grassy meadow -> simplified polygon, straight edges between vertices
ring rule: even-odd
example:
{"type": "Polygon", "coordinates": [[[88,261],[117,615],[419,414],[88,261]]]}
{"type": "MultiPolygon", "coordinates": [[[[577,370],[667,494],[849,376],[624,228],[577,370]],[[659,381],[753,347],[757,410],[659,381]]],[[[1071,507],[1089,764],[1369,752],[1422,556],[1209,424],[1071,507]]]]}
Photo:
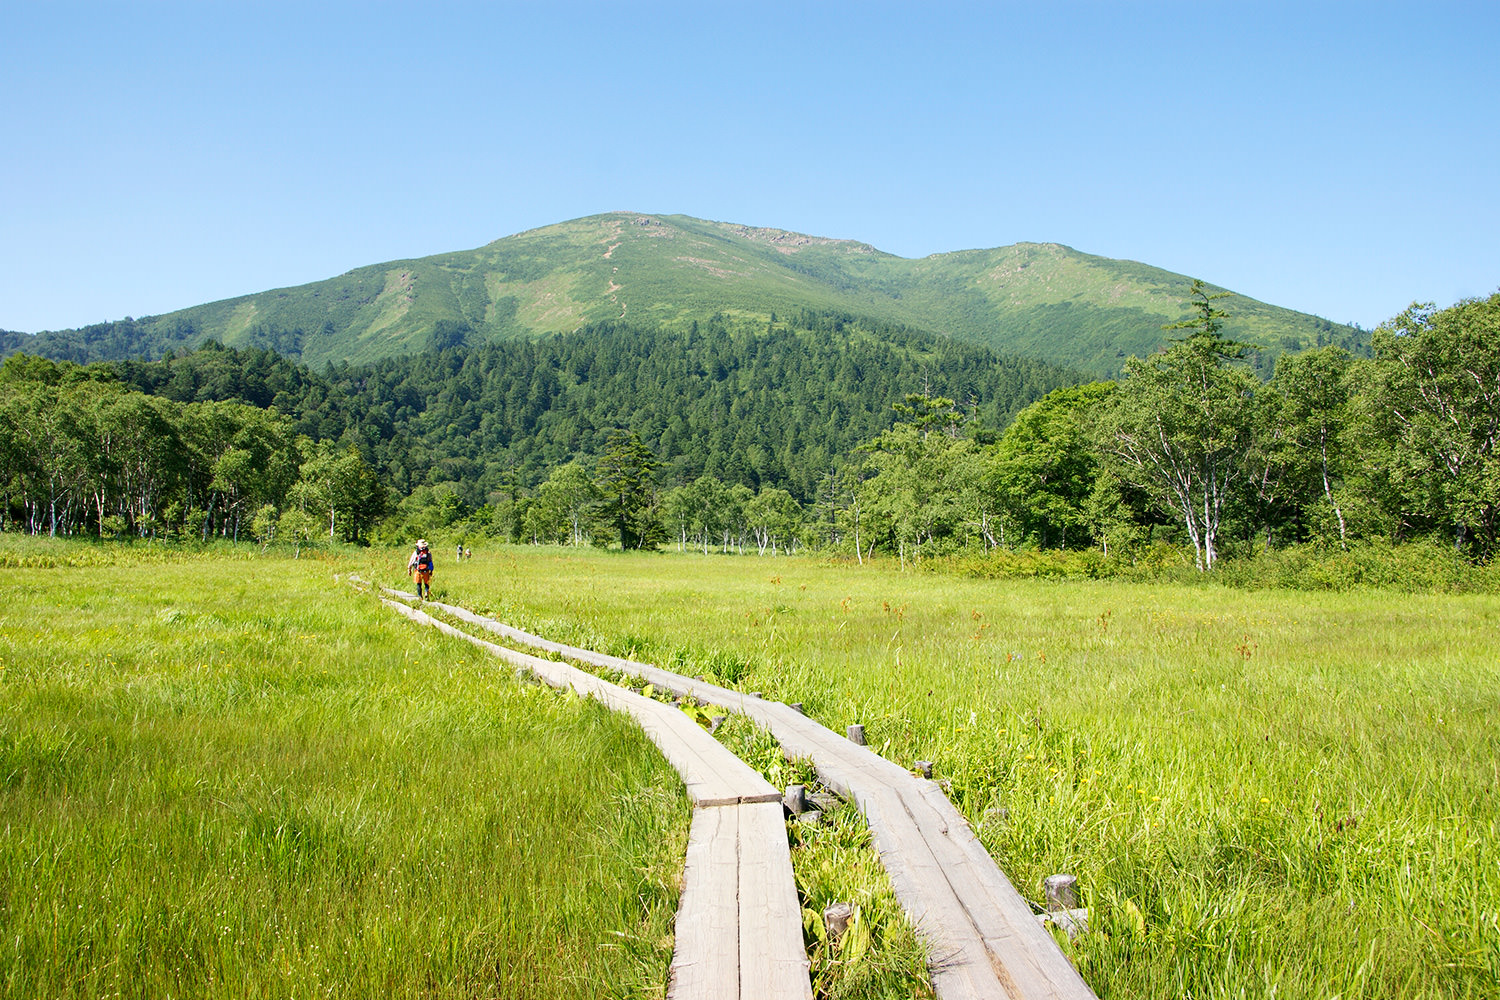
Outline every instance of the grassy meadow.
{"type": "Polygon", "coordinates": [[[591,702],[523,683],[469,645],[412,626],[333,578],[338,562],[217,552],[189,556],[153,549],[10,540],[0,616],[0,995],[12,997],[660,997],[664,991],[689,811],[679,780],[637,729],[591,702]]]}
{"type": "MultiPolygon", "coordinates": [[[[900,763],[931,759],[990,850],[1024,895],[1040,900],[1042,878],[1057,871],[1078,874],[1094,930],[1068,949],[1100,997],[1459,998],[1500,996],[1500,600],[1487,595],[1416,595],[1377,590],[1323,593],[1100,581],[986,581],[814,560],[500,547],[461,565],[440,560],[434,593],[557,639],[630,656],[797,702],[834,730],[862,721],[873,747],[900,763]]],[[[370,552],[367,571],[399,583],[405,552],[370,552]]]]}

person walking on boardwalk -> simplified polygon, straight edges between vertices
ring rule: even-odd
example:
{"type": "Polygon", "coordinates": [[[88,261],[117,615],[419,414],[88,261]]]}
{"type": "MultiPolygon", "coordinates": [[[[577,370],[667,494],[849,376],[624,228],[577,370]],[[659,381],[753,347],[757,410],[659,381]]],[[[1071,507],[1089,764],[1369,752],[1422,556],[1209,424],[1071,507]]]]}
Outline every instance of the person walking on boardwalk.
{"type": "Polygon", "coordinates": [[[434,566],[434,560],[427,543],[425,539],[418,539],[408,562],[408,575],[415,579],[419,599],[425,600],[430,598],[430,587],[434,566]]]}

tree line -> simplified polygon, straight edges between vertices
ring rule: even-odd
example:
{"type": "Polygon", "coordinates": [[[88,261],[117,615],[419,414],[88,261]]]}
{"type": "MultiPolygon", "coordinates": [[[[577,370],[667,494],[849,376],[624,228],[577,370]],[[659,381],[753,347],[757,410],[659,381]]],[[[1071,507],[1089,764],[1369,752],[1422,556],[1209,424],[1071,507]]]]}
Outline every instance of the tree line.
{"type": "Polygon", "coordinates": [[[4,527],[97,534],[171,532],[305,540],[316,531],[351,540],[444,531],[518,541],[774,553],[817,546],[863,559],[884,551],[904,562],[937,553],[1090,548],[1125,560],[1157,540],[1182,545],[1205,571],[1227,556],[1301,542],[1344,547],[1360,540],[1438,538],[1481,561],[1500,543],[1500,472],[1494,453],[1500,426],[1500,294],[1440,310],[1416,305],[1376,330],[1371,358],[1332,345],[1278,358],[1269,380],[1254,373],[1254,348],[1224,338],[1217,297],[1194,285],[1194,316],[1158,354],[1129,360],[1119,381],[1083,383],[1054,368],[1002,359],[909,330],[876,329],[845,316],[807,314],[753,331],[598,327],[542,341],[445,350],[317,374],[268,351],[231,351],[215,346],[160,361],[78,366],[15,355],[4,364],[4,527]]]}
{"type": "Polygon", "coordinates": [[[298,544],[315,536],[360,543],[388,510],[389,492],[355,449],[295,434],[286,419],[267,409],[236,401],[179,402],[129,389],[108,365],[83,366],[15,353],[0,369],[0,528],[40,534],[126,537],[273,538],[279,528],[283,538],[298,544]]]}
{"type": "Polygon", "coordinates": [[[924,382],[966,395],[977,418],[997,427],[1028,402],[1077,376],[1043,363],[1006,358],[905,327],[809,312],[759,325],[721,317],[677,331],[606,324],[539,341],[467,347],[461,337],[444,337],[441,350],[364,366],[334,365],[321,374],[269,349],[234,350],[209,341],[196,351],[169,351],[159,360],[80,363],[13,355],[5,367],[12,418],[0,443],[5,509],[0,519],[8,527],[67,534],[187,535],[239,537],[271,508],[297,519],[308,505],[308,477],[330,463],[350,466],[345,479],[372,486],[360,503],[329,503],[330,536],[362,540],[400,497],[438,498],[433,513],[443,521],[501,511],[493,523],[513,538],[542,537],[539,514],[523,517],[553,469],[574,459],[595,463],[618,428],[631,426],[660,459],[659,480],[684,482],[707,473],[749,489],[780,488],[808,497],[822,469],[835,465],[861,437],[891,423],[888,401],[902,386],[924,382]],[[171,485],[140,496],[100,443],[127,411],[150,414],[155,455],[171,485]],[[52,446],[35,440],[25,414],[42,414],[52,446]],[[243,484],[230,471],[246,455],[243,484]]]}
{"type": "MultiPolygon", "coordinates": [[[[773,553],[803,546],[842,551],[862,560],[880,550],[904,562],[929,555],[1016,548],[1092,549],[1126,560],[1158,541],[1183,546],[1199,569],[1210,570],[1225,556],[1306,542],[1341,549],[1361,541],[1434,539],[1485,562],[1500,542],[1500,294],[1440,310],[1415,305],[1376,330],[1370,358],[1332,344],[1277,358],[1269,380],[1255,375],[1254,347],[1224,338],[1217,297],[1194,285],[1195,317],[1173,328],[1179,335],[1155,355],[1128,360],[1120,380],[1061,386],[1025,408],[998,434],[949,396],[913,391],[892,406],[892,424],[861,441],[800,495],[770,483],[759,489],[709,473],[674,479],[659,475],[664,463],[631,434],[637,482],[631,534],[620,531],[620,505],[602,517],[600,480],[585,459],[558,465],[534,490],[498,496],[472,526],[520,541],[584,544],[608,542],[773,553]]],[[[463,520],[461,505],[436,496],[412,498],[417,521],[442,508],[452,524],[463,520]]]]}

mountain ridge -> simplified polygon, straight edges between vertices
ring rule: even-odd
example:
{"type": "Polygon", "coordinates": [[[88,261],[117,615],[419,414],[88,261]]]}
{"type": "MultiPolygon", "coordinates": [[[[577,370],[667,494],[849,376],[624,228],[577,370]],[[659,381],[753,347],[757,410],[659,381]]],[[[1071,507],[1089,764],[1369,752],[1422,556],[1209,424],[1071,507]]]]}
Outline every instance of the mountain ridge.
{"type": "MultiPolygon", "coordinates": [[[[752,326],[797,309],[835,311],[923,329],[994,349],[1113,376],[1129,354],[1149,354],[1168,339],[1162,327],[1185,317],[1190,278],[1139,262],[1094,256],[1057,243],[1021,243],[902,259],[868,243],[686,216],[613,211],[528,230],[467,250],[365,265],[328,279],[224,299],[138,320],[35,335],[7,335],[0,345],[83,361],[126,356],[152,356],[212,339],[230,346],[263,346],[314,364],[367,361],[437,347],[570,332],[590,323],[622,321],[684,326],[716,316],[752,326]]],[[[1332,341],[1360,350],[1363,331],[1231,293],[1219,304],[1230,311],[1226,334],[1267,347],[1260,364],[1268,369],[1276,354],[1332,341]]]]}

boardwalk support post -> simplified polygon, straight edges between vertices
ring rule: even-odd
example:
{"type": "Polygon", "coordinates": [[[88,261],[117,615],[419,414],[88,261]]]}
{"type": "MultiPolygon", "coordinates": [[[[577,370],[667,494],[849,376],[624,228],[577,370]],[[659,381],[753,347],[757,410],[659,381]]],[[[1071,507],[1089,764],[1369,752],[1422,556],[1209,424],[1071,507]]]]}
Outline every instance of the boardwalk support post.
{"type": "Polygon", "coordinates": [[[1071,940],[1088,931],[1088,909],[1078,907],[1077,878],[1067,874],[1049,876],[1045,881],[1046,912],[1038,917],[1041,922],[1062,929],[1071,940]]]}
{"type": "Polygon", "coordinates": [[[1057,874],[1047,877],[1044,882],[1046,903],[1046,909],[1050,912],[1074,909],[1078,908],[1077,877],[1069,874],[1057,874]]]}
{"type": "Polygon", "coordinates": [[[861,746],[867,745],[865,735],[863,724],[853,724],[847,727],[847,738],[851,742],[861,746]]]}
{"type": "Polygon", "coordinates": [[[841,902],[835,902],[827,905],[823,911],[824,926],[830,943],[836,943],[846,931],[853,914],[853,909],[849,904],[841,902]]]}
{"type": "Polygon", "coordinates": [[[793,784],[786,787],[782,802],[787,812],[794,816],[800,815],[811,808],[806,792],[805,786],[801,784],[793,784]]]}
{"type": "Polygon", "coordinates": [[[923,778],[931,779],[933,772],[933,762],[926,760],[919,760],[915,762],[915,767],[921,774],[923,778]]]}

